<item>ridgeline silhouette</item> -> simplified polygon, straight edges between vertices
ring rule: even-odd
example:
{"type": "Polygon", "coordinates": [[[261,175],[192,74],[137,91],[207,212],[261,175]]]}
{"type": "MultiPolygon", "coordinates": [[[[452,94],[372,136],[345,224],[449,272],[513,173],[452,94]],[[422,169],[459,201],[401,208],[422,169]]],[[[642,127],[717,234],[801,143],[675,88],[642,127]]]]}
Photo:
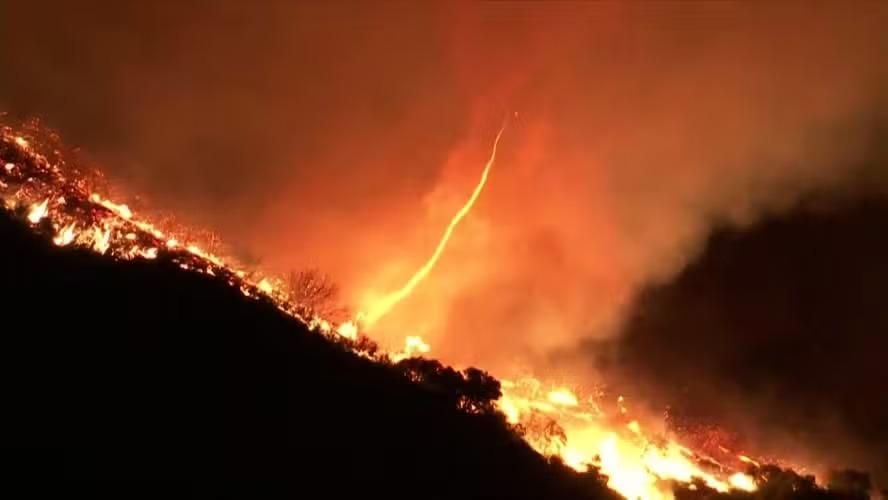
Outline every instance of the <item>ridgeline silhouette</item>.
{"type": "MultiPolygon", "coordinates": [[[[435,361],[413,358],[392,365],[372,362],[293,321],[269,303],[245,299],[240,292],[218,278],[184,271],[170,261],[115,261],[89,251],[52,246],[49,231],[37,231],[5,211],[0,211],[0,271],[5,331],[0,336],[0,390],[4,396],[2,446],[4,475],[46,481],[94,479],[188,480],[205,493],[236,496],[245,479],[261,479],[242,491],[253,496],[269,491],[297,496],[311,492],[331,497],[383,495],[387,498],[468,498],[549,499],[618,498],[594,469],[582,475],[531,450],[492,405],[499,393],[499,382],[480,370],[455,371],[435,361]]],[[[763,482],[758,493],[718,494],[702,485],[676,486],[676,498],[864,498],[869,478],[849,472],[842,488],[828,491],[789,471],[765,467],[755,473],[763,482]]]]}

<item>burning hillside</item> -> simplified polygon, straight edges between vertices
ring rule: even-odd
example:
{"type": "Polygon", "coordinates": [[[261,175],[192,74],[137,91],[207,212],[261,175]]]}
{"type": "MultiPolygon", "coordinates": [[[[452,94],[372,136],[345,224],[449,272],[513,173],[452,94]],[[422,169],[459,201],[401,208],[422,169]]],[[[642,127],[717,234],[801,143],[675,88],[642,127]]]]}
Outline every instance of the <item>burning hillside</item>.
{"type": "MultiPolygon", "coordinates": [[[[0,144],[0,191],[6,208],[24,219],[37,230],[49,232],[55,245],[85,248],[117,260],[165,260],[187,270],[219,278],[248,297],[271,303],[290,317],[344,345],[361,356],[385,364],[397,363],[410,371],[412,356],[430,353],[432,348],[419,337],[406,337],[403,351],[387,353],[379,350],[359,329],[366,327],[361,313],[351,320],[335,322],[318,314],[316,308],[290,300],[312,292],[287,289],[288,281],[263,275],[203,249],[200,242],[186,240],[181,229],[161,227],[136,215],[128,206],[99,193],[99,185],[91,176],[66,163],[57,143],[37,128],[15,129],[4,127],[0,144]]],[[[650,499],[670,497],[674,483],[726,492],[733,490],[754,491],[765,481],[759,458],[750,458],[748,450],[738,449],[717,430],[696,431],[696,435],[709,438],[683,443],[633,413],[632,405],[617,394],[597,390],[586,394],[531,376],[502,381],[496,405],[516,431],[540,454],[559,456],[565,464],[578,471],[597,467],[608,479],[606,484],[626,497],[650,499]]],[[[457,215],[428,266],[417,274],[428,273],[460,218],[465,216],[480,191],[495,158],[495,148],[481,181],[466,208],[457,215]]],[[[377,317],[396,304],[396,299],[384,303],[372,314],[377,317]]],[[[470,381],[479,372],[463,371],[470,381]]],[[[316,286],[310,280],[301,282],[304,287],[316,286]]],[[[406,293],[421,277],[405,287],[406,293]]],[[[476,406],[460,404],[470,410],[476,406]]]]}
{"type": "MultiPolygon", "coordinates": [[[[272,300],[297,318],[326,330],[330,330],[330,324],[318,317],[303,318],[308,311],[297,309],[287,302],[288,296],[282,293],[281,282],[246,271],[200,246],[198,242],[181,240],[176,235],[176,229],[162,229],[155,224],[135,217],[127,205],[115,203],[95,191],[100,188],[96,181],[74,168],[67,168],[58,151],[39,141],[54,141],[53,137],[32,125],[31,130],[35,135],[17,135],[9,128],[2,128],[2,147],[3,169],[0,187],[7,210],[25,210],[27,219],[34,225],[47,224],[53,233],[53,242],[59,246],[75,246],[89,248],[101,254],[120,259],[154,259],[161,257],[175,261],[181,268],[220,277],[239,289],[248,297],[262,295],[272,300]],[[53,162],[38,151],[51,151],[55,156],[53,162]]],[[[353,323],[339,324],[338,333],[346,337],[354,338],[355,332],[353,323]]]]}

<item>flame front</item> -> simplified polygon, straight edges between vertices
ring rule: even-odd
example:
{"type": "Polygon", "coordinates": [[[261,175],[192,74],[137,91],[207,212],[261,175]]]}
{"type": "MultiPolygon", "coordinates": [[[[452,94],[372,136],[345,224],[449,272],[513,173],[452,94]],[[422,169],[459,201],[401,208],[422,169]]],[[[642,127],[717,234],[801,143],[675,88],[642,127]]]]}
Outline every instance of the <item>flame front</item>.
{"type": "MultiPolygon", "coordinates": [[[[699,456],[676,441],[646,431],[638,420],[631,419],[622,397],[618,398],[615,412],[608,412],[602,409],[601,398],[591,397],[581,398],[566,387],[548,387],[532,376],[516,381],[503,381],[503,394],[498,404],[511,424],[526,426],[525,437],[529,444],[541,453],[558,455],[566,465],[583,472],[589,466],[598,467],[608,478],[608,486],[629,498],[654,499],[672,498],[672,492],[666,481],[670,480],[685,483],[698,479],[717,491],[741,490],[752,491],[757,488],[752,476],[717,463],[714,459],[699,456]],[[551,424],[556,424],[564,431],[563,435],[553,434],[551,424]]],[[[745,456],[736,454],[736,461],[741,462],[745,456]]]]}
{"type": "MultiPolygon", "coordinates": [[[[305,317],[298,304],[290,303],[288,291],[282,280],[246,270],[184,238],[176,230],[163,230],[146,220],[137,217],[127,205],[114,202],[95,192],[84,179],[63,173],[61,166],[50,162],[25,138],[6,128],[0,129],[0,153],[5,166],[0,172],[0,194],[7,209],[28,211],[24,216],[34,227],[52,227],[52,242],[60,246],[77,246],[119,259],[156,259],[163,255],[184,269],[221,277],[248,297],[266,299],[310,328],[333,338],[359,339],[359,325],[371,325],[406,297],[431,272],[460,221],[468,214],[484,187],[496,158],[496,148],[505,129],[505,123],[497,134],[480,180],[470,198],[451,220],[433,254],[402,288],[390,294],[367,314],[338,324],[317,316],[305,317]]],[[[699,464],[700,458],[677,442],[649,433],[638,421],[631,418],[623,398],[617,399],[615,411],[604,411],[597,397],[579,395],[566,387],[550,386],[531,376],[514,381],[502,381],[503,395],[497,405],[511,424],[524,426],[526,441],[542,454],[557,454],[569,467],[583,471],[590,465],[598,467],[609,477],[608,485],[628,498],[657,499],[671,497],[671,490],[662,480],[687,482],[697,478],[718,491],[756,489],[754,479],[730,466],[722,466],[709,459],[711,471],[699,464]]],[[[431,352],[431,348],[422,338],[406,337],[403,351],[382,354],[393,362],[431,352]]],[[[756,464],[754,460],[744,455],[736,455],[739,464],[756,464]]],[[[355,346],[357,354],[369,356],[355,346]]]]}

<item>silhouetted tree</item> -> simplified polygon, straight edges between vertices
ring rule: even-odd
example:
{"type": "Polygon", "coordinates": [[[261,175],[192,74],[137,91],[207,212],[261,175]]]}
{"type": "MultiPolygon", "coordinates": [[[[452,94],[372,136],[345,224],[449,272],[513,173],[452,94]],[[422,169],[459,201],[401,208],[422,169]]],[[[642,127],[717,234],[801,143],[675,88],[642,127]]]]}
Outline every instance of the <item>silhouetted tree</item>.
{"type": "Polygon", "coordinates": [[[326,319],[336,321],[345,318],[340,318],[345,312],[338,304],[338,288],[327,275],[323,274],[316,270],[310,269],[297,272],[291,272],[288,277],[289,298],[297,307],[300,313],[309,316],[317,315],[326,319]]]}
{"type": "Polygon", "coordinates": [[[439,369],[430,374],[430,380],[428,381],[431,385],[439,390],[441,395],[449,404],[466,411],[467,407],[464,403],[464,392],[465,380],[461,373],[450,367],[442,365],[438,363],[439,369]]]}
{"type": "Polygon", "coordinates": [[[476,368],[469,368],[462,373],[437,361],[419,357],[404,359],[397,363],[397,368],[410,380],[427,384],[436,389],[447,402],[469,413],[484,414],[492,414],[496,412],[495,403],[502,395],[500,382],[486,372],[476,368]]]}
{"type": "Polygon", "coordinates": [[[439,372],[444,368],[441,363],[435,360],[418,357],[411,357],[399,361],[396,365],[397,369],[413,382],[430,382],[434,380],[439,372]]]}
{"type": "Polygon", "coordinates": [[[463,390],[463,403],[468,411],[482,413],[492,413],[496,411],[495,406],[495,402],[502,396],[501,385],[499,381],[486,372],[476,368],[470,367],[464,371],[465,382],[463,390]]]}

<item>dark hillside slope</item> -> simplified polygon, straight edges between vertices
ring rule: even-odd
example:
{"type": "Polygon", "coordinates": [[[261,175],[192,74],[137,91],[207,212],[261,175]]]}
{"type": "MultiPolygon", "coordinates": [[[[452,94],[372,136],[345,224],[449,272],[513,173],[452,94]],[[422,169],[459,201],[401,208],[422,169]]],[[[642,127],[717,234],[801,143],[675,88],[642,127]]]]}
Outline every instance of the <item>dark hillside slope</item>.
{"type": "Polygon", "coordinates": [[[369,362],[310,332],[265,303],[245,299],[238,291],[218,281],[159,262],[117,262],[86,252],[57,248],[5,213],[0,214],[0,392],[3,400],[0,432],[1,466],[5,476],[53,479],[182,479],[198,481],[204,490],[232,493],[230,479],[268,479],[249,486],[250,498],[266,487],[310,497],[344,498],[382,495],[386,498],[600,498],[606,494],[592,474],[582,477],[537,456],[495,416],[468,415],[442,403],[424,387],[407,381],[390,367],[369,362]]]}

